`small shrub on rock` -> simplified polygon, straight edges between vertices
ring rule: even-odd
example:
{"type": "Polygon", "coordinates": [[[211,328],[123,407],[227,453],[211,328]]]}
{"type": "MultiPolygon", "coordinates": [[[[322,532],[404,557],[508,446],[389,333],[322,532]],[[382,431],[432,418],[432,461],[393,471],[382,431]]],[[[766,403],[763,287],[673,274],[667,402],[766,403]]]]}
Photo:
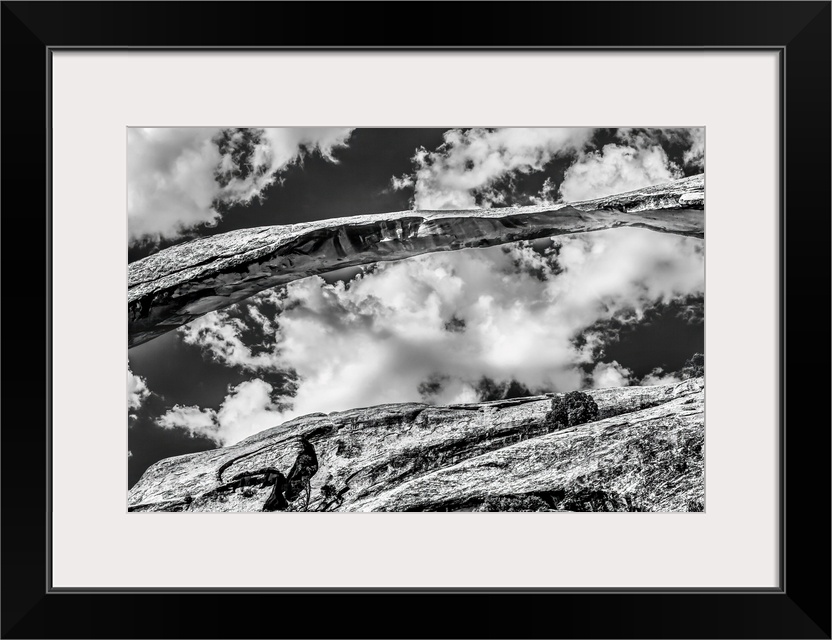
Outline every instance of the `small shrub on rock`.
{"type": "Polygon", "coordinates": [[[360,444],[356,442],[346,442],[342,440],[337,440],[336,443],[337,447],[336,451],[336,455],[348,458],[353,458],[358,456],[361,454],[362,448],[360,444]]]}
{"type": "Polygon", "coordinates": [[[597,405],[591,396],[582,392],[574,391],[561,396],[555,397],[552,401],[551,409],[545,417],[545,424],[551,430],[557,430],[597,420],[599,411],[597,405]]]}

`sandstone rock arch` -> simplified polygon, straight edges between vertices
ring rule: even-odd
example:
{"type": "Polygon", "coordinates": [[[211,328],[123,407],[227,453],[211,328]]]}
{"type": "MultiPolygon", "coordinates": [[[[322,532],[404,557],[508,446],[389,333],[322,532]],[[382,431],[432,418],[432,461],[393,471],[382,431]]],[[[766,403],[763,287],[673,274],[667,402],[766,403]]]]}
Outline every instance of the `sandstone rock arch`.
{"type": "Polygon", "coordinates": [[[407,258],[431,252],[490,246],[518,241],[629,226],[700,238],[704,236],[704,174],[596,200],[556,205],[446,211],[408,211],[337,218],[306,223],[244,229],[178,244],[128,265],[128,347],[136,346],[185,324],[210,311],[221,309],[269,288],[346,267],[407,258]]]}

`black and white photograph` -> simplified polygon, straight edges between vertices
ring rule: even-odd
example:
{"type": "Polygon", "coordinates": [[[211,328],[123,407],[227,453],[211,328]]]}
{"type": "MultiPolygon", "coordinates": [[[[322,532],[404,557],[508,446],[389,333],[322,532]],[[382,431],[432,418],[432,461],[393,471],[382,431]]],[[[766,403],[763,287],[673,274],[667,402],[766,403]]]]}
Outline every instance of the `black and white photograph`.
{"type": "Polygon", "coordinates": [[[133,512],[705,512],[704,328],[705,264],[705,129],[699,126],[523,128],[176,127],[127,129],[128,357],[126,410],[128,511],[133,512]]]}

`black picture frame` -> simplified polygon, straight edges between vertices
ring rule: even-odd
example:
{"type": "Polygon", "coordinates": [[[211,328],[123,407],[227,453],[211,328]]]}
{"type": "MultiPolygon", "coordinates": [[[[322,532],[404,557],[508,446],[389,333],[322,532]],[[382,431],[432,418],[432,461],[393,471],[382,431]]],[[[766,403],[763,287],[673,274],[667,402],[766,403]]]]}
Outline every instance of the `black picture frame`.
{"type": "Polygon", "coordinates": [[[830,415],[829,410],[830,218],[830,2],[749,2],[378,3],[2,2],[2,306],[2,547],[0,619],[2,638],[327,637],[830,638],[830,415]],[[781,519],[780,587],[768,590],[530,590],[266,591],[195,590],[179,591],[54,590],[50,585],[48,544],[49,524],[51,392],[50,313],[50,257],[50,77],[52,52],[63,48],[108,49],[143,48],[204,50],[216,48],[503,49],[737,50],[762,49],[779,51],[781,79],[780,327],[781,519]]]}

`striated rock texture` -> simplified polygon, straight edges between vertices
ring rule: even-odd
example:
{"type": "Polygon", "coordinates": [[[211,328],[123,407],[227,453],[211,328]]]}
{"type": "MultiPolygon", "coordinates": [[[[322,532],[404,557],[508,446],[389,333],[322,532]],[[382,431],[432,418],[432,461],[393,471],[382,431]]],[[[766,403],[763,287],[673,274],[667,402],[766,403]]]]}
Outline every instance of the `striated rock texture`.
{"type": "MultiPolygon", "coordinates": [[[[466,405],[432,406],[421,404],[384,405],[329,414],[311,414],[262,432],[230,447],[163,460],[150,467],[128,494],[130,511],[260,511],[271,490],[267,483],[249,482],[257,471],[270,468],[286,473],[301,449],[300,436],[308,437],[316,449],[319,467],[311,482],[310,511],[453,511],[465,510],[650,511],[701,511],[704,507],[704,379],[696,377],[678,384],[643,387],[624,387],[588,391],[599,407],[598,421],[552,432],[543,422],[554,394],[466,405]]],[[[291,504],[288,510],[304,510],[304,497],[291,504]]]]}
{"type": "Polygon", "coordinates": [[[189,322],[206,313],[228,306],[263,290],[313,275],[346,267],[410,257],[431,252],[490,246],[512,242],[626,226],[703,238],[704,230],[704,174],[615,196],[562,205],[446,211],[409,211],[348,217],[297,224],[244,229],[179,244],[128,265],[128,345],[135,346],[189,322]]]}

